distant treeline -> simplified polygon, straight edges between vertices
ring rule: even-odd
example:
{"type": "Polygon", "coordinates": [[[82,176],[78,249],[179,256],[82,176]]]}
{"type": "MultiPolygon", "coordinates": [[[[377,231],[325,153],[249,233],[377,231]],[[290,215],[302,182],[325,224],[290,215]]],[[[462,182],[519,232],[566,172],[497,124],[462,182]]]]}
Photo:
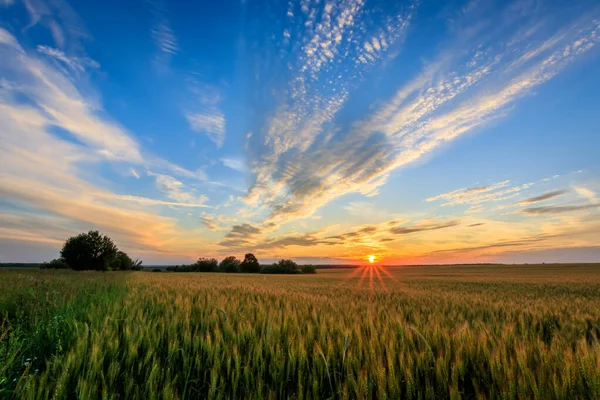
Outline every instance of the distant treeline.
{"type": "Polygon", "coordinates": [[[312,274],[316,273],[316,267],[312,265],[306,265],[300,266],[292,260],[287,259],[283,259],[278,262],[271,265],[261,265],[256,257],[251,253],[247,253],[242,262],[233,256],[227,257],[220,262],[213,258],[201,258],[193,264],[185,265],[179,265],[165,268],[170,272],[198,272],[249,273],[278,274],[312,274]]]}
{"type": "Polygon", "coordinates": [[[41,263],[0,263],[0,269],[1,267],[12,268],[39,268],[41,265],[41,263]]]}

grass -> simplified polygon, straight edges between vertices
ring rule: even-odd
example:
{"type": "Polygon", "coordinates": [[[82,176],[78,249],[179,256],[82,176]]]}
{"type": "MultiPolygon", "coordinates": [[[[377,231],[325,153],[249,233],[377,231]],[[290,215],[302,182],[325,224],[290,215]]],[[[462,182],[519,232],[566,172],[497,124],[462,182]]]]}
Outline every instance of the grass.
{"type": "Polygon", "coordinates": [[[125,398],[129,399],[214,398],[274,399],[279,398],[414,398],[435,399],[600,398],[600,265],[561,265],[557,266],[481,266],[370,268],[319,271],[318,275],[260,275],[193,273],[80,273],[68,271],[0,270],[0,364],[1,396],[30,399],[63,398],[125,398]]]}

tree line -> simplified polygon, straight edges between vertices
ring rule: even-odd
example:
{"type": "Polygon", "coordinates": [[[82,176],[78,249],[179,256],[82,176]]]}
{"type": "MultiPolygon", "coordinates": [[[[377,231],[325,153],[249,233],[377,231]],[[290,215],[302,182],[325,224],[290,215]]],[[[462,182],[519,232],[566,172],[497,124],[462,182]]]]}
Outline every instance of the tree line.
{"type": "Polygon", "coordinates": [[[283,259],[278,262],[271,265],[261,265],[253,253],[247,253],[242,261],[233,256],[229,256],[223,259],[220,263],[214,258],[200,258],[195,263],[187,265],[180,265],[166,268],[169,272],[201,272],[248,273],[279,274],[285,274],[316,273],[316,267],[312,265],[306,265],[300,266],[292,260],[287,259],[283,259]]]}
{"type": "MultiPolygon", "coordinates": [[[[125,271],[142,270],[142,260],[134,260],[118,248],[108,236],[101,234],[97,231],[90,231],[68,238],[65,242],[60,252],[60,258],[41,264],[40,269],[71,269],[79,271],[85,270],[108,271],[112,270],[125,271]]],[[[316,268],[312,265],[299,266],[293,260],[283,259],[274,264],[261,266],[257,258],[251,253],[247,253],[242,262],[234,256],[225,257],[220,263],[215,258],[200,258],[193,264],[168,267],[166,271],[179,272],[216,272],[235,273],[240,272],[249,273],[283,274],[316,273],[316,268]]]]}

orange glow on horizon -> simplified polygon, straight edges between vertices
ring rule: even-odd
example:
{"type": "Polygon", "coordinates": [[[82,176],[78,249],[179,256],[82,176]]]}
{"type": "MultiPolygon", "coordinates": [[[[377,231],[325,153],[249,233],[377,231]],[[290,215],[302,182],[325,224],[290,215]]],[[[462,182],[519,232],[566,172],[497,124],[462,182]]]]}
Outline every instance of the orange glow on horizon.
{"type": "Polygon", "coordinates": [[[375,261],[376,257],[373,255],[368,255],[368,260],[370,264],[373,264],[375,261]]]}

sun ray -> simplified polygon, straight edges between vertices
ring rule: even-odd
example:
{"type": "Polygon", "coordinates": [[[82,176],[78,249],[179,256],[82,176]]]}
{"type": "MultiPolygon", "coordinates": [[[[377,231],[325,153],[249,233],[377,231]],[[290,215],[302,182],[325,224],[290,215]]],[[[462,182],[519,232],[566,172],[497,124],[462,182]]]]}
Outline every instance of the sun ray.
{"type": "Polygon", "coordinates": [[[361,287],[363,286],[363,283],[366,276],[368,272],[368,267],[364,266],[366,267],[361,268],[363,269],[363,272],[360,278],[360,280],[358,286],[361,287]]]}
{"type": "Polygon", "coordinates": [[[363,266],[359,266],[361,267],[354,268],[354,270],[343,279],[339,284],[342,284],[351,279],[358,276],[362,271],[365,267],[363,266]]]}
{"type": "Polygon", "coordinates": [[[388,289],[380,273],[381,266],[374,266],[376,275],[383,289],[386,293],[388,293],[388,289]]]}

